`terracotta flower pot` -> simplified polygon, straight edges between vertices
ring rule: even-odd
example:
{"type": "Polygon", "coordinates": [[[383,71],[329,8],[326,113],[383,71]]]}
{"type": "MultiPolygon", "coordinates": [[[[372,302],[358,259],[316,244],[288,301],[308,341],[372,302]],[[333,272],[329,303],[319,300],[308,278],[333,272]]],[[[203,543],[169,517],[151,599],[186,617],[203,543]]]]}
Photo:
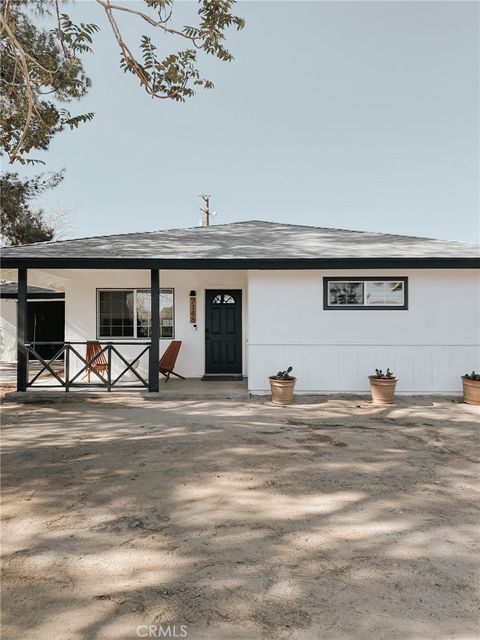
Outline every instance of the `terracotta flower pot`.
{"type": "Polygon", "coordinates": [[[379,405],[388,405],[393,403],[396,385],[398,378],[377,378],[373,375],[369,377],[371,388],[372,403],[379,405]]]}
{"type": "Polygon", "coordinates": [[[463,391],[463,401],[468,404],[480,405],[480,381],[475,380],[471,380],[462,375],[463,391]]]}
{"type": "Polygon", "coordinates": [[[269,379],[271,388],[272,400],[273,404],[283,405],[287,405],[292,401],[293,397],[294,389],[296,381],[296,377],[289,380],[280,380],[270,377],[269,379]]]}

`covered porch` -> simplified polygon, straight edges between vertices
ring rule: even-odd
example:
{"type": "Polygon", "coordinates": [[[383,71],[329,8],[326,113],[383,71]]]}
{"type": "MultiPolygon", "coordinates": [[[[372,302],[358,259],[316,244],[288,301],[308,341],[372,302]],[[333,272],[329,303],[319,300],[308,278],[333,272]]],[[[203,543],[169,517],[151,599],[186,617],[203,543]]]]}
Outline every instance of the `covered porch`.
{"type": "Polygon", "coordinates": [[[83,263],[82,268],[50,268],[26,267],[7,271],[8,277],[17,281],[16,324],[17,362],[12,364],[0,363],[0,380],[10,386],[13,381],[18,392],[51,391],[93,393],[131,390],[180,397],[207,397],[226,398],[246,392],[246,337],[247,275],[245,270],[202,269],[194,270],[176,264],[176,269],[143,269],[119,264],[118,269],[83,263]],[[27,340],[26,320],[27,304],[24,292],[35,284],[54,286],[65,294],[65,340],[47,342],[27,340]],[[167,357],[173,346],[177,348],[173,357],[167,357]],[[94,354],[91,349],[92,344],[97,346],[94,354]],[[165,358],[170,364],[164,370],[165,358]],[[166,385],[169,370],[173,371],[166,385]]]}
{"type": "Polygon", "coordinates": [[[28,268],[23,267],[18,269],[16,390],[20,393],[39,386],[43,390],[49,388],[60,388],[67,392],[75,388],[93,388],[111,391],[117,387],[146,389],[150,392],[158,392],[160,373],[160,302],[159,269],[150,269],[150,300],[149,339],[135,342],[109,340],[102,344],[95,340],[68,340],[52,343],[44,342],[28,343],[26,330],[27,308],[28,268]],[[54,355],[48,359],[39,355],[39,347],[51,347],[54,355]],[[127,346],[133,346],[136,352],[133,357],[127,358],[121,350],[127,346]],[[139,371],[141,360],[147,363],[146,369],[139,371]],[[99,347],[89,353],[89,344],[95,344],[99,347]]]}

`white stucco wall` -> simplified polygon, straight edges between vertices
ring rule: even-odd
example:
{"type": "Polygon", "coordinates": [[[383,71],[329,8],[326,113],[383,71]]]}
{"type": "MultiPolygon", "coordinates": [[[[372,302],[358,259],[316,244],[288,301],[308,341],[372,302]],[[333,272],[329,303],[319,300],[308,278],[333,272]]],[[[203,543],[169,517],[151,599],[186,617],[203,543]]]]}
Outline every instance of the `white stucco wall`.
{"type": "Polygon", "coordinates": [[[0,362],[15,362],[17,358],[16,329],[16,310],[17,304],[16,300],[10,299],[2,299],[0,302],[0,362]]]}
{"type": "Polygon", "coordinates": [[[391,369],[399,376],[398,389],[399,393],[459,393],[461,389],[460,375],[480,366],[480,275],[478,270],[403,270],[374,271],[250,271],[248,275],[249,291],[249,387],[252,392],[266,392],[268,374],[293,365],[299,392],[368,392],[368,376],[376,368],[391,369]],[[323,310],[323,276],[409,276],[409,310],[323,310]]]}

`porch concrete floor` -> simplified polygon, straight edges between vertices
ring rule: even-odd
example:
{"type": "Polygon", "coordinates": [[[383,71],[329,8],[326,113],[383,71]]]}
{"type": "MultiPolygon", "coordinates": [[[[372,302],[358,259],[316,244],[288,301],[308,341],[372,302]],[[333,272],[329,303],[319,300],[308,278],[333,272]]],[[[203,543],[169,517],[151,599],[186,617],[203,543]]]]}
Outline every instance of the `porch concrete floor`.
{"type": "Polygon", "coordinates": [[[224,381],[206,382],[196,379],[179,380],[170,378],[167,384],[160,378],[159,393],[150,393],[144,388],[140,387],[136,390],[123,386],[121,382],[110,393],[105,389],[85,386],[72,388],[68,393],[60,388],[45,388],[40,385],[28,389],[27,392],[17,393],[13,388],[6,393],[5,400],[25,403],[46,401],[50,403],[55,402],[76,402],[79,395],[83,398],[100,399],[106,395],[121,395],[121,397],[137,392],[141,397],[147,397],[151,400],[224,400],[247,400],[249,396],[246,380],[242,381],[224,381]]]}
{"type": "Polygon", "coordinates": [[[478,604],[475,592],[478,576],[479,409],[444,398],[402,399],[397,406],[376,408],[353,398],[318,398],[316,403],[274,408],[265,398],[248,401],[163,400],[145,395],[106,394],[99,400],[76,395],[70,403],[29,405],[10,403],[3,406],[2,554],[3,638],[38,640],[133,640],[151,624],[156,629],[187,630],[187,640],[435,640],[474,640],[478,633],[478,604]]]}
{"type": "MultiPolygon", "coordinates": [[[[183,380],[172,377],[166,383],[164,377],[160,375],[159,384],[159,394],[153,394],[153,396],[174,400],[205,399],[230,399],[245,400],[249,397],[246,379],[242,381],[203,381],[199,378],[183,380]]],[[[45,386],[57,382],[48,372],[44,372],[36,384],[24,393],[17,395],[14,391],[16,384],[16,363],[0,362],[0,386],[9,391],[6,400],[15,400],[27,402],[32,401],[38,402],[43,397],[50,402],[54,399],[63,400],[70,400],[69,394],[82,394],[82,397],[89,397],[93,398],[102,397],[108,391],[100,388],[85,386],[72,388],[65,398],[65,391],[60,387],[45,388],[45,386]]],[[[137,384],[137,379],[119,382],[111,393],[132,393],[133,389],[128,389],[128,385],[137,384]]],[[[30,377],[42,368],[39,362],[30,362],[30,377]]],[[[148,393],[146,389],[139,386],[137,393],[143,394],[148,393]]],[[[93,376],[92,382],[96,381],[93,376]]],[[[55,370],[59,369],[58,364],[55,370]]]]}

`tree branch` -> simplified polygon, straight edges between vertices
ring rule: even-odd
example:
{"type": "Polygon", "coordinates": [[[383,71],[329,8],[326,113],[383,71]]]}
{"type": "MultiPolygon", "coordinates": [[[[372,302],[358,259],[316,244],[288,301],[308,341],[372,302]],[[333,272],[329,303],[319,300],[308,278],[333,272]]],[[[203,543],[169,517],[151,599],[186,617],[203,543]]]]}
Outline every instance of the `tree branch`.
{"type": "Polygon", "coordinates": [[[32,86],[29,69],[27,61],[27,55],[8,25],[6,16],[4,14],[0,19],[1,20],[2,30],[6,33],[9,40],[18,52],[18,58],[22,72],[24,77],[27,96],[27,113],[23,130],[17,143],[10,157],[10,165],[18,158],[19,151],[27,135],[32,118],[33,112],[33,104],[34,102],[32,86]]]}
{"type": "Polygon", "coordinates": [[[113,10],[127,13],[135,15],[139,17],[152,26],[160,28],[166,33],[180,36],[185,39],[194,42],[197,38],[188,35],[183,32],[166,26],[166,23],[169,18],[164,21],[160,20],[156,20],[143,12],[127,7],[111,3],[110,0],[96,0],[97,3],[104,7],[105,10],[113,11],[113,10]]]}
{"type": "MultiPolygon", "coordinates": [[[[91,118],[93,114],[71,117],[67,111],[58,107],[57,102],[66,103],[85,95],[91,83],[84,71],[81,55],[91,51],[92,38],[98,28],[95,24],[73,23],[68,14],[61,14],[63,0],[45,0],[45,5],[39,3],[39,9],[54,19],[54,28],[35,25],[29,14],[29,0],[18,2],[3,0],[3,8],[0,14],[1,51],[3,72],[1,82],[4,98],[0,104],[0,113],[2,125],[1,146],[8,155],[11,163],[30,161],[22,156],[32,149],[47,149],[51,138],[68,124],[72,127],[91,118]],[[41,98],[52,93],[57,100],[48,101],[41,98]],[[56,68],[46,68],[45,64],[56,68]]],[[[197,87],[212,88],[214,83],[200,77],[195,49],[199,49],[224,61],[232,60],[232,56],[223,45],[225,30],[234,25],[239,29],[243,28],[243,20],[230,12],[235,0],[201,0],[197,13],[200,22],[195,26],[186,26],[181,30],[170,25],[173,0],[158,3],[145,1],[153,16],[144,11],[109,0],[94,0],[104,11],[121,55],[121,68],[136,76],[147,94],[153,98],[183,100],[193,95],[197,87]],[[142,35],[139,54],[130,48],[123,36],[119,22],[119,14],[128,14],[150,27],[188,43],[189,47],[161,58],[150,36],[142,35]]]]}

